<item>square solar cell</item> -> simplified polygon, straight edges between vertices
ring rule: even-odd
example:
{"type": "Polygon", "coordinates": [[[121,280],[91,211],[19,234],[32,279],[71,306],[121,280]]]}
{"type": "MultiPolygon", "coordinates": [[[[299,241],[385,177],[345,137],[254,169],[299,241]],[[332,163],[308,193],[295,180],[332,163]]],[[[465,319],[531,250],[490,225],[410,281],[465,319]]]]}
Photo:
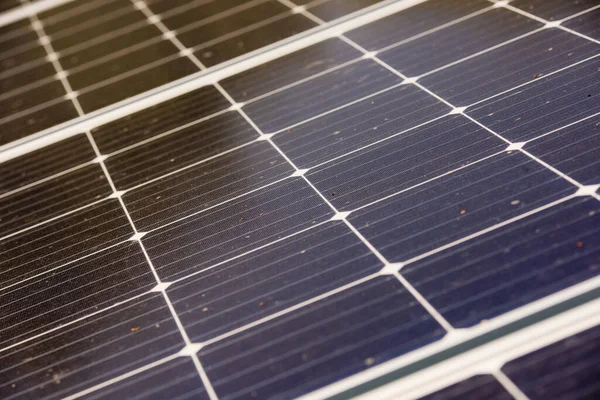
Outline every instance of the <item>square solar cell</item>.
{"type": "Polygon", "coordinates": [[[265,398],[273,397],[290,398],[298,396],[328,383],[378,364],[398,355],[441,339],[446,333],[393,277],[382,277],[364,283],[304,308],[279,317],[241,334],[232,336],[219,343],[207,346],[200,351],[199,356],[218,395],[223,398],[233,399],[251,396],[265,398]]]}
{"type": "Polygon", "coordinates": [[[596,361],[600,353],[600,327],[594,327],[523,356],[506,364],[502,369],[530,399],[543,399],[548,397],[565,398],[571,397],[592,399],[600,395],[597,378],[600,371],[596,361]]]}
{"type": "Polygon", "coordinates": [[[477,375],[421,398],[418,400],[457,400],[464,399],[485,400],[489,399],[498,400],[510,400],[514,398],[510,394],[492,375],[477,375]]]}
{"type": "Polygon", "coordinates": [[[572,199],[471,239],[405,266],[401,272],[455,328],[469,327],[576,284],[597,276],[599,272],[597,266],[600,261],[599,235],[600,229],[600,203],[595,199],[585,197],[572,199]]]}
{"type": "Polygon", "coordinates": [[[183,347],[183,340],[161,294],[153,293],[133,300],[113,308],[106,312],[89,317],[76,324],[67,325],[54,331],[50,334],[21,344],[1,353],[0,358],[3,368],[0,372],[1,383],[0,394],[3,398],[32,397],[45,397],[49,399],[60,399],[131,370],[175,353],[183,347]]]}

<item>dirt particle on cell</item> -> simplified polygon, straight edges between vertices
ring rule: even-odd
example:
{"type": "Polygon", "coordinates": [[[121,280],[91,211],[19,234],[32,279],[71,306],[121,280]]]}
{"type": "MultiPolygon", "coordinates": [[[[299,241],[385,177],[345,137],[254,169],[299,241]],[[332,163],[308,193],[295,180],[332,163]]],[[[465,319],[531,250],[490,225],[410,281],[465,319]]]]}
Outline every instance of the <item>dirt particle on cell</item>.
{"type": "Polygon", "coordinates": [[[534,80],[536,78],[538,78],[538,76],[539,75],[535,74],[533,76],[534,80]]]}
{"type": "Polygon", "coordinates": [[[140,329],[140,327],[133,327],[132,329],[131,327],[131,332],[138,332],[140,329]]]}
{"type": "Polygon", "coordinates": [[[596,211],[592,210],[593,211],[589,211],[588,214],[590,216],[594,216],[596,213],[596,211]]]}
{"type": "Polygon", "coordinates": [[[246,218],[242,217],[241,216],[240,221],[245,221],[245,219],[246,218]]]}
{"type": "Polygon", "coordinates": [[[466,209],[465,211],[464,209],[460,211],[461,216],[462,215],[466,214],[466,209]]]}
{"type": "Polygon", "coordinates": [[[333,192],[332,191],[331,196],[335,196],[335,192],[333,192]]]}
{"type": "Polygon", "coordinates": [[[160,324],[158,323],[156,323],[155,326],[155,328],[160,328],[160,324]]]}
{"type": "Polygon", "coordinates": [[[373,357],[368,357],[368,358],[364,360],[364,364],[367,366],[369,366],[373,364],[374,364],[375,360],[373,357]]]}
{"type": "Polygon", "coordinates": [[[207,312],[209,310],[208,307],[204,307],[202,310],[203,312],[207,312]]]}
{"type": "Polygon", "coordinates": [[[576,245],[578,248],[582,248],[584,247],[584,243],[582,241],[578,241],[576,244],[576,245]]]}
{"type": "Polygon", "coordinates": [[[258,305],[260,308],[264,307],[265,303],[262,301],[261,300],[258,304],[258,305]]]}
{"type": "Polygon", "coordinates": [[[482,319],[481,321],[480,319],[480,324],[486,324],[488,322],[487,319],[482,319]]]}
{"type": "Polygon", "coordinates": [[[292,132],[292,129],[290,128],[286,130],[289,132],[292,132]]]}
{"type": "Polygon", "coordinates": [[[12,384],[11,386],[12,388],[16,388],[16,384],[12,384]]]}
{"type": "Polygon", "coordinates": [[[308,359],[308,354],[304,353],[302,353],[301,357],[303,361],[307,361],[308,359]]]}
{"type": "Polygon", "coordinates": [[[56,373],[52,375],[52,379],[55,384],[60,384],[63,377],[63,374],[59,373],[56,373]]]}
{"type": "Polygon", "coordinates": [[[253,396],[253,398],[257,397],[257,393],[256,391],[252,391],[250,394],[252,398],[253,396]]]}
{"type": "Polygon", "coordinates": [[[512,202],[511,200],[511,205],[518,205],[520,202],[520,200],[513,200],[512,202]]]}
{"type": "Polygon", "coordinates": [[[260,213],[259,216],[261,217],[265,214],[262,213],[260,213]]]}

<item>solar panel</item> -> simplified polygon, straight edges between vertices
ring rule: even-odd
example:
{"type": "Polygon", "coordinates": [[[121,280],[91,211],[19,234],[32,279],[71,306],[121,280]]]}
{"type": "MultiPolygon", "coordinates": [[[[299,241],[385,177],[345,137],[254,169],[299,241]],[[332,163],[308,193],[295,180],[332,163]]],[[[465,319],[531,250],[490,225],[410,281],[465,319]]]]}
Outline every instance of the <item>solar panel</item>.
{"type": "Polygon", "coordinates": [[[20,5],[1,3],[0,27],[1,93],[0,133],[0,398],[172,398],[227,399],[258,398],[497,399],[596,398],[598,391],[597,355],[600,248],[600,135],[598,1],[388,0],[121,0],[22,1],[20,5]]]}

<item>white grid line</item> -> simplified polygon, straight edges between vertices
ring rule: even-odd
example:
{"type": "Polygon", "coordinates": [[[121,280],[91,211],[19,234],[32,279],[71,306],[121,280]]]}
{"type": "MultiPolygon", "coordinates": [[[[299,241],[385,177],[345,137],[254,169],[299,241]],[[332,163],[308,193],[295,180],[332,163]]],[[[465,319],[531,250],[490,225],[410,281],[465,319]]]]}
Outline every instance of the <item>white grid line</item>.
{"type": "Polygon", "coordinates": [[[499,368],[491,374],[498,380],[498,381],[511,395],[515,400],[529,400],[529,398],[514,384],[510,378],[503,373],[499,368]]]}

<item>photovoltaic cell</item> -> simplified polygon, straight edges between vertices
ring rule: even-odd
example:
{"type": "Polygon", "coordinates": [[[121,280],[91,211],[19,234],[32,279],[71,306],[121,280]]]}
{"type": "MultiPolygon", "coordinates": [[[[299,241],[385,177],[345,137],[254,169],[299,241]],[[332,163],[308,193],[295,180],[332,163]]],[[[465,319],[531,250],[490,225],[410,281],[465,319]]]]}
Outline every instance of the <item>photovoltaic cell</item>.
{"type": "Polygon", "coordinates": [[[354,287],[343,293],[337,294],[322,302],[307,307],[293,315],[269,322],[201,350],[198,357],[206,367],[206,372],[221,399],[235,399],[254,395],[262,398],[285,397],[291,398],[315,388],[357,372],[428,343],[441,339],[446,333],[393,277],[382,277],[373,281],[354,287]]]}
{"type": "Polygon", "coordinates": [[[313,79],[251,103],[245,107],[245,112],[257,125],[265,133],[274,133],[289,126],[313,117],[323,112],[329,111],[349,102],[377,92],[390,86],[399,83],[403,80],[372,60],[362,60],[355,63],[330,72],[313,79]]]}
{"type": "Polygon", "coordinates": [[[102,314],[98,314],[77,325],[58,329],[45,336],[7,350],[0,355],[3,367],[0,373],[2,380],[0,391],[3,398],[32,397],[45,397],[51,399],[63,398],[128,371],[175,353],[183,344],[177,328],[163,299],[161,294],[149,294],[124,305],[117,306],[102,314]]]}
{"type": "Polygon", "coordinates": [[[0,170],[0,184],[2,196],[13,190],[26,186],[39,181],[43,181],[54,176],[84,164],[92,160],[95,156],[93,149],[85,135],[79,134],[24,155],[2,163],[2,167],[0,170]]]}
{"type": "Polygon", "coordinates": [[[397,136],[389,140],[308,171],[308,177],[321,192],[325,194],[336,208],[343,211],[350,211],[378,199],[413,186],[500,151],[505,147],[504,143],[477,125],[460,116],[447,116],[435,122],[397,136]]]}
{"type": "Polygon", "coordinates": [[[206,400],[210,399],[204,388],[195,366],[191,359],[181,358],[177,358],[162,365],[142,372],[135,376],[124,379],[112,385],[101,388],[85,397],[87,399],[109,399],[120,398],[143,399],[159,399],[192,398],[202,400],[206,400]],[[140,390],[141,387],[145,389],[140,390]]]}
{"type": "Polygon", "coordinates": [[[598,67],[600,59],[594,58],[540,79],[526,86],[509,91],[499,96],[493,97],[467,109],[467,113],[483,124],[510,140],[517,141],[530,140],[595,114],[600,111],[600,102],[595,94],[600,86],[598,79],[598,67]]]}
{"type": "Polygon", "coordinates": [[[212,86],[206,86],[176,98],[171,101],[154,106],[130,115],[116,121],[94,128],[91,132],[100,151],[104,154],[109,154],[126,147],[150,139],[159,134],[165,133],[223,110],[227,109],[229,105],[224,97],[212,86]]]}
{"type": "Polygon", "coordinates": [[[521,357],[506,364],[502,369],[530,399],[542,399],[548,396],[559,398],[595,398],[600,392],[597,377],[599,372],[596,360],[600,351],[600,329],[595,327],[521,357]]]}
{"type": "Polygon", "coordinates": [[[156,284],[139,245],[134,242],[125,242],[71,263],[53,272],[39,275],[19,283],[0,293],[3,312],[2,323],[6,328],[1,331],[3,339],[1,343],[3,347],[34,336],[91,313],[101,310],[137,295],[145,293],[156,284]],[[13,299],[25,299],[18,302],[13,299]]]}
{"type": "Polygon", "coordinates": [[[417,126],[431,121],[448,113],[450,108],[413,85],[400,85],[385,89],[338,110],[311,120],[277,134],[273,140],[299,168],[309,168],[339,157],[365,148],[398,133],[402,134],[417,126]]]}
{"type": "Polygon", "coordinates": [[[364,207],[349,217],[350,222],[390,261],[402,262],[442,246],[550,203],[575,192],[576,187],[519,152],[503,152],[461,168],[454,172],[422,184],[410,190],[403,191],[386,199],[364,207]]]}
{"type": "MultiPolygon", "coordinates": [[[[16,147],[0,154],[0,345],[0,398],[198,398],[202,399],[354,397],[383,383],[382,373],[411,372],[413,378],[449,353],[458,355],[474,343],[492,348],[505,331],[538,317],[575,320],[567,305],[593,298],[599,273],[598,70],[597,1],[542,1],[431,0],[419,2],[310,0],[75,0],[0,27],[0,143],[16,147]],[[83,122],[48,136],[42,130],[77,117],[83,122]],[[258,52],[245,65],[234,58],[270,46],[267,63],[258,52]],[[163,85],[192,74],[188,83],[165,93],[163,85]],[[40,138],[23,147],[13,142],[35,133],[40,138]],[[318,26],[322,29],[299,41],[293,36],[318,26]],[[127,105],[119,101],[142,94],[146,99],[127,105]],[[367,14],[358,18],[347,14],[360,10],[367,14]],[[331,21],[346,16],[343,26],[331,21]]],[[[595,396],[593,359],[596,329],[534,351],[540,343],[521,343],[518,356],[502,360],[502,369],[488,370],[487,354],[472,348],[483,364],[454,379],[455,358],[448,359],[448,387],[436,391],[422,381],[410,390],[410,398],[519,398],[519,390],[530,398],[595,396]]]]}
{"type": "Polygon", "coordinates": [[[418,400],[456,400],[468,398],[471,399],[478,399],[509,400],[513,399],[512,395],[506,391],[502,385],[491,375],[477,375],[421,398],[418,400]]]}
{"type": "Polygon", "coordinates": [[[382,52],[380,58],[394,68],[408,76],[418,76],[480,52],[529,32],[542,26],[543,24],[505,9],[498,8],[490,10],[479,15],[407,43],[382,52]]]}
{"type": "Polygon", "coordinates": [[[547,209],[469,241],[464,242],[424,259],[408,265],[402,270],[404,275],[452,325],[458,328],[471,326],[506,312],[519,306],[596,276],[600,254],[598,250],[600,208],[596,199],[576,198],[567,201],[560,207],[547,209]]]}
{"type": "MultiPolygon", "coordinates": [[[[154,231],[143,238],[143,242],[160,277],[167,281],[188,275],[222,261],[241,255],[250,250],[297,232],[330,218],[333,213],[301,178],[294,178],[253,192],[249,195],[219,205],[204,212],[154,231]]],[[[146,229],[143,219],[139,224],[142,229],[146,229]]],[[[158,224],[157,220],[152,220],[151,224],[158,224]]]]}
{"type": "Polygon", "coordinates": [[[311,298],[375,273],[383,266],[380,262],[340,220],[321,225],[317,228],[281,239],[276,243],[199,273],[174,284],[168,291],[187,331],[193,340],[199,342],[209,339],[311,298]]]}

